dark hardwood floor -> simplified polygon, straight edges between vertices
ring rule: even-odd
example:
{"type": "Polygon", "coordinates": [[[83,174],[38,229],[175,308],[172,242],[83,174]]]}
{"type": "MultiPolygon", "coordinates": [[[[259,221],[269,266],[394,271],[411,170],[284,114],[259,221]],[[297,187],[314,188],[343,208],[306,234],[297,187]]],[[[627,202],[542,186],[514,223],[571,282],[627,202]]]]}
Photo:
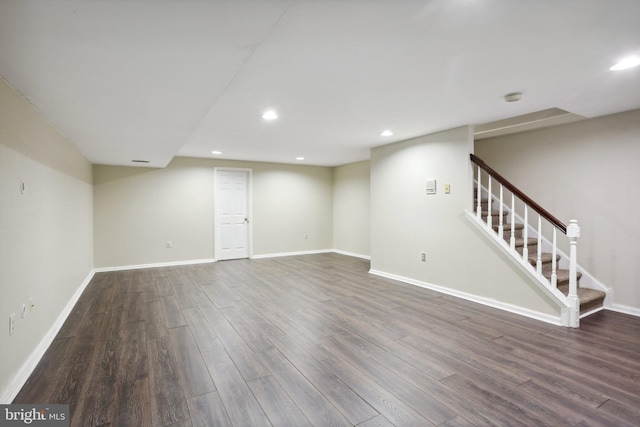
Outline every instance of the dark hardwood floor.
{"type": "Polygon", "coordinates": [[[640,426],[640,318],[605,311],[582,320],[580,330],[557,327],[416,287],[369,275],[367,261],[335,254],[326,254],[269,259],[227,261],[209,264],[96,274],[61,331],[13,403],[70,403],[73,426],[123,425],[134,426],[341,426],[436,426],[496,425],[519,426],[640,426]]]}

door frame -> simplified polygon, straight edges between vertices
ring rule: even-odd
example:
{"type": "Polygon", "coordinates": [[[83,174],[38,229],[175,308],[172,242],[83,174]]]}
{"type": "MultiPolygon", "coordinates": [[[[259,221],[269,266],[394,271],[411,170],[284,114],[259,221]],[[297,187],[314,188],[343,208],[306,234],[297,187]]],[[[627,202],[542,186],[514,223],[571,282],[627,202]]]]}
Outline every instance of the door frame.
{"type": "Polygon", "coordinates": [[[219,248],[218,232],[219,225],[217,220],[219,211],[217,200],[219,199],[218,194],[218,172],[222,171],[243,172],[247,172],[247,177],[246,206],[247,210],[246,214],[248,219],[247,230],[247,238],[248,258],[253,259],[253,231],[252,186],[252,174],[253,170],[249,168],[219,167],[214,167],[214,177],[213,216],[214,246],[214,260],[217,260],[217,256],[219,248]]]}

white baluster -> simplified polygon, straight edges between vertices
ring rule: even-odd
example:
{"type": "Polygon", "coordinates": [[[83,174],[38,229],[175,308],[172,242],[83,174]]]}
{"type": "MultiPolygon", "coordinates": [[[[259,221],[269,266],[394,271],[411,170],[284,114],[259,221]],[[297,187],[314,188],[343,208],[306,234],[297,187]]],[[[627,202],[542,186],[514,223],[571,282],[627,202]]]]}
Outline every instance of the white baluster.
{"type": "Polygon", "coordinates": [[[539,213],[538,218],[538,226],[537,247],[537,251],[536,270],[538,274],[542,274],[542,256],[541,258],[542,252],[542,228],[541,216],[539,213]]]}
{"type": "Polygon", "coordinates": [[[499,193],[500,197],[499,210],[499,220],[498,233],[501,239],[505,238],[504,237],[503,233],[504,229],[503,224],[503,186],[504,185],[500,184],[500,189],[499,193]]]}
{"type": "Polygon", "coordinates": [[[492,227],[491,205],[492,200],[492,179],[491,175],[488,175],[488,189],[487,216],[487,226],[490,230],[492,227]]]}
{"type": "Polygon", "coordinates": [[[577,240],[580,236],[580,229],[576,220],[572,219],[567,229],[567,233],[566,234],[569,239],[570,247],[569,285],[569,293],[567,297],[571,309],[570,316],[570,326],[575,327],[579,327],[579,317],[580,305],[577,293],[577,240]]]}
{"type": "Polygon", "coordinates": [[[557,230],[554,225],[553,230],[553,235],[552,239],[553,239],[552,245],[553,243],[552,254],[552,262],[551,281],[551,285],[553,288],[557,288],[557,267],[556,263],[557,245],[557,230]]]}
{"type": "Polygon", "coordinates": [[[478,165],[477,167],[477,171],[478,175],[477,180],[477,204],[476,215],[478,219],[481,219],[481,169],[478,165]]]}
{"type": "Polygon", "coordinates": [[[528,255],[528,247],[527,243],[528,239],[528,207],[525,203],[524,210],[524,218],[523,239],[523,259],[525,262],[529,262],[528,255]]]}
{"type": "Polygon", "coordinates": [[[513,193],[512,192],[511,199],[511,228],[510,245],[511,249],[515,249],[515,198],[513,193]]]}

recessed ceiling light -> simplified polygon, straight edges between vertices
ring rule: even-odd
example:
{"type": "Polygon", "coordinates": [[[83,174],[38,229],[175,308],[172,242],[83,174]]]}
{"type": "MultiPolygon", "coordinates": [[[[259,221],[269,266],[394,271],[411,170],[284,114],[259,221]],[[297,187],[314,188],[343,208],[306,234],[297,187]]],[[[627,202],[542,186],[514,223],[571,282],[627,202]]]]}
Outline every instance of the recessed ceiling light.
{"type": "Polygon", "coordinates": [[[640,57],[636,56],[629,56],[624,58],[614,65],[610,67],[610,70],[616,71],[631,68],[640,65],[640,57]]]}
{"type": "Polygon", "coordinates": [[[263,113],[262,118],[266,120],[274,120],[278,118],[278,116],[276,112],[272,110],[270,110],[263,113]]]}
{"type": "Polygon", "coordinates": [[[301,161],[305,159],[304,157],[296,157],[296,160],[301,161]]]}
{"type": "Polygon", "coordinates": [[[392,136],[393,134],[393,132],[389,130],[385,130],[379,135],[384,136],[392,136]]]}
{"type": "Polygon", "coordinates": [[[214,150],[213,149],[212,154],[217,155],[222,154],[222,152],[220,151],[214,150]]]}

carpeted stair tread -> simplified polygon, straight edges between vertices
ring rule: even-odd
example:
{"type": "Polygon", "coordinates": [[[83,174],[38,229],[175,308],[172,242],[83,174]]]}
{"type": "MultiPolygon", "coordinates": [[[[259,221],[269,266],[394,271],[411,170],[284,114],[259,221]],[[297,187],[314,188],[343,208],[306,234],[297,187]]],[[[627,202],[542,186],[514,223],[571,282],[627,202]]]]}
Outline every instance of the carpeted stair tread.
{"type": "Polygon", "coordinates": [[[604,298],[607,294],[605,292],[593,289],[587,288],[578,288],[577,293],[582,305],[583,304],[589,303],[600,298],[604,298]]]}
{"type": "MultiPolygon", "coordinates": [[[[543,252],[541,255],[541,260],[543,265],[544,264],[551,263],[553,257],[552,253],[543,252]]],[[[535,267],[537,263],[537,253],[533,254],[529,254],[528,261],[535,267]]],[[[559,261],[560,257],[560,255],[556,255],[556,261],[559,261]]]]}
{"type": "MultiPolygon", "coordinates": [[[[598,290],[587,288],[577,287],[577,294],[580,304],[580,314],[602,307],[606,293],[598,290]]],[[[568,279],[566,284],[558,286],[558,290],[562,292],[563,294],[568,295],[569,292],[568,279]]]]}
{"type": "MultiPolygon", "coordinates": [[[[503,222],[503,228],[502,237],[509,243],[511,236],[512,231],[511,228],[511,223],[503,222]]],[[[515,223],[513,231],[514,238],[522,238],[523,235],[524,225],[520,223],[515,223]]],[[[492,224],[492,227],[495,233],[499,234],[499,220],[497,224],[492,224]]]]}
{"type": "MultiPolygon", "coordinates": [[[[492,210],[491,212],[491,216],[494,217],[499,217],[500,215],[500,211],[498,210],[492,210]]],[[[487,216],[487,212],[486,210],[482,210],[481,212],[481,216],[482,218],[486,218],[487,216]]],[[[507,211],[503,211],[503,216],[507,217],[508,213],[507,211]]]]}
{"type": "MultiPolygon", "coordinates": [[[[515,223],[514,226],[514,230],[522,230],[524,227],[524,225],[520,223],[515,223]]],[[[503,223],[503,228],[505,231],[509,230],[510,232],[511,228],[511,223],[503,223]]],[[[492,224],[493,229],[497,232],[499,227],[499,224],[492,224]]]]}
{"type": "MultiPolygon", "coordinates": [[[[521,249],[524,245],[524,238],[522,237],[518,237],[520,238],[515,238],[515,247],[521,249]]],[[[527,246],[529,247],[536,246],[537,248],[537,239],[535,238],[527,238],[527,246]]]]}
{"type": "MultiPolygon", "coordinates": [[[[558,289],[559,287],[564,285],[568,285],[569,281],[569,270],[563,269],[558,269],[556,272],[557,279],[557,283],[558,289]]],[[[546,272],[543,272],[543,274],[546,278],[550,280],[551,275],[550,271],[546,272]]],[[[577,281],[579,281],[582,275],[582,273],[578,272],[577,273],[577,281]]]]}
{"type": "MultiPolygon", "coordinates": [[[[598,290],[587,288],[583,288],[577,287],[577,294],[580,304],[580,313],[582,314],[602,306],[604,302],[604,298],[606,297],[606,293],[598,290]]],[[[564,286],[561,288],[557,288],[566,295],[568,295],[568,286],[564,286]]]]}
{"type": "Polygon", "coordinates": [[[602,306],[604,302],[604,298],[606,297],[606,293],[604,292],[588,288],[578,288],[577,292],[580,303],[580,313],[582,314],[602,306]]]}

